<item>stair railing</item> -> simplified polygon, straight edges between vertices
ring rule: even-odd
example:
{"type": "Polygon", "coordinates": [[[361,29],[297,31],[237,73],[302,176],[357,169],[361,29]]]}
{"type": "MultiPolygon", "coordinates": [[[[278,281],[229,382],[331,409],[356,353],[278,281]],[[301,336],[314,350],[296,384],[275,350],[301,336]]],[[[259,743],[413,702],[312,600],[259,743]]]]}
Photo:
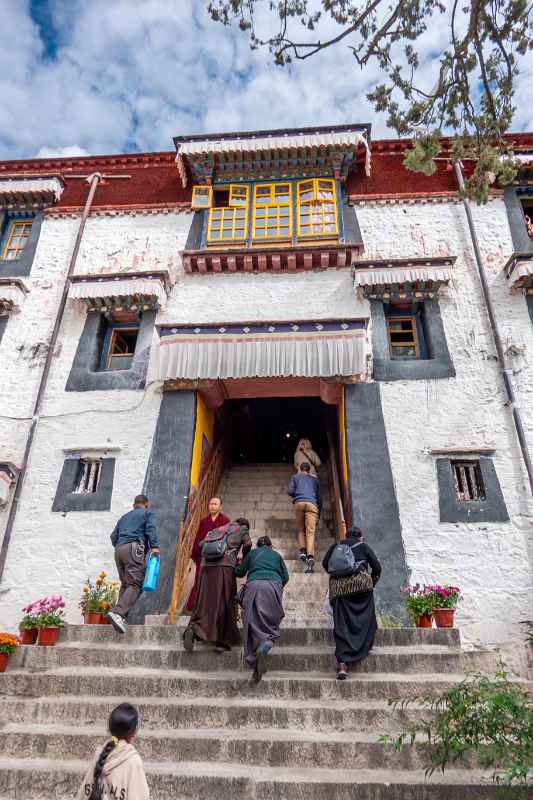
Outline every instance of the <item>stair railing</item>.
{"type": "Polygon", "coordinates": [[[327,434],[329,451],[328,466],[331,503],[332,503],[333,519],[335,531],[335,539],[340,540],[346,538],[346,524],[340,486],[340,481],[338,472],[336,452],[331,432],[329,430],[327,434]]]}
{"type": "Polygon", "coordinates": [[[216,495],[224,471],[226,459],[226,444],[223,438],[217,446],[214,451],[199,485],[198,489],[190,504],[186,519],[180,522],[178,542],[177,544],[174,576],[170,602],[167,617],[167,624],[173,624],[178,606],[183,600],[183,594],[185,590],[185,582],[195,539],[201,519],[206,516],[208,512],[209,500],[216,495]]]}

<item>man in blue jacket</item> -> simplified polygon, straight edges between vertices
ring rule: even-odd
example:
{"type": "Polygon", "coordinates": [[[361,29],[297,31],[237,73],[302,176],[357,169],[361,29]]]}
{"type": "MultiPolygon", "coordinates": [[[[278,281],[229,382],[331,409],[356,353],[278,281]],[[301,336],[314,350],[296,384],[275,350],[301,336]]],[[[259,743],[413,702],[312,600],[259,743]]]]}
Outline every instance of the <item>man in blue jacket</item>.
{"type": "Polygon", "coordinates": [[[107,615],[115,630],[124,635],[126,627],[125,618],[137,600],[142,590],[144,580],[148,549],[154,555],[159,555],[159,547],[157,538],[155,514],[148,510],[150,500],[144,495],[137,495],[134,500],[133,508],[119,519],[110,537],[115,550],[115,560],[121,585],[117,603],[107,615]]]}
{"type": "Polygon", "coordinates": [[[310,474],[310,463],[302,462],[296,475],[292,476],[289,482],[288,493],[293,499],[293,504],[297,523],[300,552],[299,558],[306,563],[305,572],[309,574],[314,571],[315,534],[321,503],[320,485],[318,479],[310,474]]]}

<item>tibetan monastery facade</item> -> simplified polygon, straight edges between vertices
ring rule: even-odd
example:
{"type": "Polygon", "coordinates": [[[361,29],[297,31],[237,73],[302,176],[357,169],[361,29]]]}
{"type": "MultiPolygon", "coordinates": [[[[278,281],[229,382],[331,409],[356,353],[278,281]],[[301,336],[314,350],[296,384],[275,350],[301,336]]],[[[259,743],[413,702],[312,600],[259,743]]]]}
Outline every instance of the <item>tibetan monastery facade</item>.
{"type": "MultiPolygon", "coordinates": [[[[1,626],[15,628],[23,604],[45,594],[63,592],[70,621],[78,620],[77,602],[84,577],[114,566],[108,534],[141,489],[150,495],[158,518],[164,565],[159,594],[143,602],[143,613],[168,608],[179,526],[221,439],[229,437],[228,409],[254,409],[256,399],[311,398],[327,410],[328,438],[305,422],[293,432],[330,443],[321,454],[335,464],[344,519],[360,525],[383,562],[384,576],[377,596],[382,613],[402,617],[400,587],[407,582],[452,582],[464,590],[457,620],[467,642],[513,646],[532,594],[533,501],[482,293],[471,236],[453,170],[443,160],[431,178],[409,172],[401,165],[408,142],[372,141],[368,125],[176,138],[173,153],[0,162],[0,362],[2,366],[0,432],[1,626]],[[92,202],[85,219],[83,212],[92,189],[92,202]]],[[[471,207],[496,318],[529,445],[533,449],[533,228],[529,221],[533,134],[513,137],[523,167],[514,186],[495,189],[486,205],[471,207]]]]}

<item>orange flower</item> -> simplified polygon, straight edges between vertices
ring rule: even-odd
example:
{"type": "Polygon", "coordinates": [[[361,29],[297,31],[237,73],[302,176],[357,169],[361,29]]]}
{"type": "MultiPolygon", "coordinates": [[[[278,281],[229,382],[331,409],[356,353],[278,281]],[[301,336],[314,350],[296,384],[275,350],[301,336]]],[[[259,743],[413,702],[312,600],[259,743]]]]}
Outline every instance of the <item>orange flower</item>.
{"type": "Polygon", "coordinates": [[[89,592],[89,587],[86,585],[84,585],[82,590],[84,594],[89,592]]]}

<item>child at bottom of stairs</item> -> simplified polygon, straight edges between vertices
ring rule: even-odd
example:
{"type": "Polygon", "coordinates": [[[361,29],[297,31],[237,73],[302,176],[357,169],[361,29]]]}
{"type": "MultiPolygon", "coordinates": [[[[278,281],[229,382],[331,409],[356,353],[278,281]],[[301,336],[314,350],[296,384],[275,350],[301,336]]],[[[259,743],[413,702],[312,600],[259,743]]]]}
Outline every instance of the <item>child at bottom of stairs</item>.
{"type": "Polygon", "coordinates": [[[127,702],[118,706],[111,712],[108,725],[111,738],[96,752],[93,764],[85,777],[76,800],[107,800],[112,797],[118,800],[149,800],[149,791],[141,758],[132,743],[138,727],[138,713],[136,708],[127,702]]]}

